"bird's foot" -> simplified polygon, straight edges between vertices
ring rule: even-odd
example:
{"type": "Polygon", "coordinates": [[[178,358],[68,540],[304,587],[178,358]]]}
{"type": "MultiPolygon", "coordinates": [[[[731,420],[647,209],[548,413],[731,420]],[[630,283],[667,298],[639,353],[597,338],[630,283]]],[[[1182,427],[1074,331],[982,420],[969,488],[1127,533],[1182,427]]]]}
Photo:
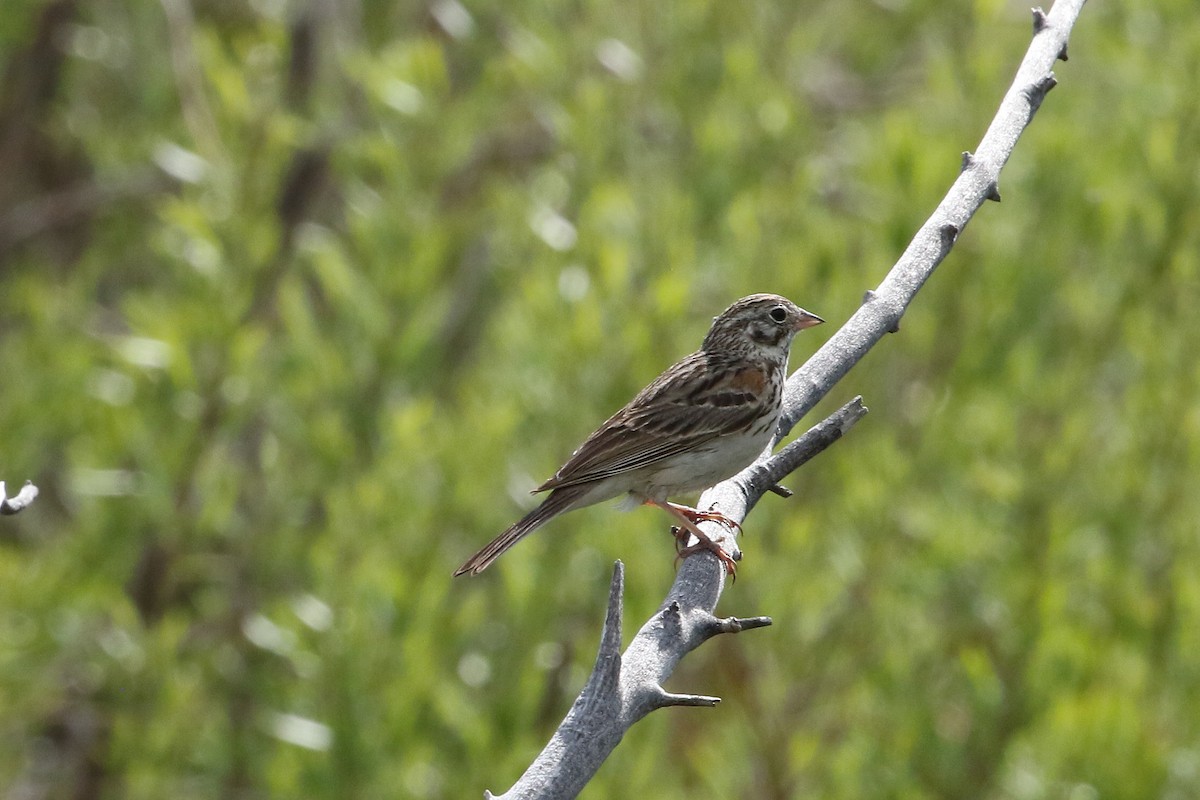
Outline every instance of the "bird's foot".
{"type": "Polygon", "coordinates": [[[732,582],[736,582],[737,572],[736,559],[721,547],[718,543],[707,537],[699,537],[699,543],[686,547],[677,551],[676,563],[698,552],[711,552],[723,565],[732,582]]]}
{"type": "Polygon", "coordinates": [[[672,526],[671,531],[676,540],[677,560],[685,558],[697,552],[708,551],[714,554],[724,567],[731,580],[736,580],[736,561],[732,556],[697,526],[699,522],[708,521],[719,522],[731,531],[741,529],[740,523],[714,510],[702,511],[686,506],[647,498],[646,503],[660,506],[674,516],[682,525],[672,526]],[[695,537],[698,543],[691,546],[685,546],[691,537],[695,537]]]}
{"type": "Polygon", "coordinates": [[[669,530],[675,541],[677,555],[681,554],[691,536],[691,532],[680,526],[672,525],[669,530]]]}
{"type": "Polygon", "coordinates": [[[684,505],[672,503],[665,503],[668,508],[694,524],[701,522],[710,521],[719,523],[732,531],[736,531],[740,534],[744,533],[742,526],[739,522],[716,510],[715,505],[706,511],[697,509],[684,505]]]}

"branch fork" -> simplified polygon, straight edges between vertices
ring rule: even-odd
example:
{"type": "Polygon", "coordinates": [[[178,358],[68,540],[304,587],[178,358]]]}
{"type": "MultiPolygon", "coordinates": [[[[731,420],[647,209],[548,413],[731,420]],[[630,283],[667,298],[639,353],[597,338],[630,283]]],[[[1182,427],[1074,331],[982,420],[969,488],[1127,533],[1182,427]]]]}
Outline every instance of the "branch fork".
{"type": "MultiPolygon", "coordinates": [[[[671,598],[642,627],[623,656],[621,651],[624,579],[624,564],[615,562],[601,641],[593,671],[572,707],[546,747],[516,784],[501,796],[485,791],[485,798],[574,798],[595,772],[576,760],[562,758],[565,752],[585,752],[604,759],[632,725],[654,710],[673,706],[712,707],[720,703],[720,697],[669,692],[661,685],[684,655],[716,635],[770,626],[770,617],[718,618],[709,611],[671,598]]],[[[714,556],[705,566],[710,570],[722,571],[714,556]]]]}

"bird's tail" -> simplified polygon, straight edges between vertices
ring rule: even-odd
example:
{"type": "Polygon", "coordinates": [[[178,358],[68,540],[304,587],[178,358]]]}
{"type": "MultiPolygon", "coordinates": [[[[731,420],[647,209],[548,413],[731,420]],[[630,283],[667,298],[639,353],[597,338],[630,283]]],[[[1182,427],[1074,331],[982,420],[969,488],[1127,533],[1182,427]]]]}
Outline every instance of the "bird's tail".
{"type": "Polygon", "coordinates": [[[452,574],[456,577],[466,574],[477,575],[522,538],[540,527],[556,515],[574,508],[577,500],[586,492],[586,488],[581,486],[570,486],[554,489],[539,506],[535,508],[473,555],[452,574]]]}

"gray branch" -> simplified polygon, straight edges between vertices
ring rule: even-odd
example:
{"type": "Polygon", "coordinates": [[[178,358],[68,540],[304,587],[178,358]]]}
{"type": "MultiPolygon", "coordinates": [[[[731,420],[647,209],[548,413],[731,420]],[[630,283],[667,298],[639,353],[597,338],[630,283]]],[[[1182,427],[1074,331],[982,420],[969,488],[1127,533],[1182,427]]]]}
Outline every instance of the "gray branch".
{"type": "MultiPolygon", "coordinates": [[[[700,508],[716,507],[727,516],[741,522],[766,491],[790,495],[776,483],[839,438],[868,411],[857,397],[802,436],[775,453],[775,446],[886,333],[898,331],[903,314],[978,209],[988,200],[999,201],[999,174],[1048,91],[1056,84],[1052,69],[1056,59],[1066,60],[1068,37],[1085,0],[1058,0],[1049,16],[1034,8],[1034,37],[1014,81],[976,152],[963,154],[962,171],[948,193],[877,289],[866,293],[862,307],[786,383],[783,416],[773,444],[751,467],[701,495],[700,508]]],[[[725,584],[725,569],[712,553],[701,552],[684,560],[664,604],[636,635],[623,655],[620,651],[623,564],[616,562],[602,640],[594,671],[562,724],[528,770],[502,798],[561,800],[577,796],[630,727],[649,712],[667,706],[714,706],[719,698],[667,692],[663,687],[680,659],[712,636],[770,625],[769,617],[719,619],[712,614],[725,584]]],[[[737,559],[736,534],[715,523],[704,523],[706,532],[737,559]]]]}
{"type": "Polygon", "coordinates": [[[0,514],[5,515],[17,514],[33,502],[39,492],[38,488],[30,481],[26,481],[17,494],[11,497],[7,496],[5,482],[0,480],[0,514]]]}
{"type": "Polygon", "coordinates": [[[1068,36],[1086,0],[1058,0],[1049,16],[1034,8],[1034,38],[993,120],[975,152],[962,154],[962,172],[934,212],[919,230],[897,263],[874,291],[867,291],[862,306],[823,347],[787,381],[784,413],[777,436],[783,437],[886,333],[898,331],[902,316],[915,296],[947,254],[969,221],[986,200],[999,201],[999,174],[1048,91],[1057,83],[1052,68],[1057,59],[1066,60],[1068,36]]]}

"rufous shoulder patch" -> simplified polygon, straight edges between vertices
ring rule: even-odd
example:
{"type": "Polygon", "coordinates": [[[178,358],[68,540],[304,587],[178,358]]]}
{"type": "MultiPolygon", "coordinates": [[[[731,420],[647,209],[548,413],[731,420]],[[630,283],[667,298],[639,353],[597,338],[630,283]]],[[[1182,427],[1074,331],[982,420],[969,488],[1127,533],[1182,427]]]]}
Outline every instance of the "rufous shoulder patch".
{"type": "Polygon", "coordinates": [[[755,367],[740,369],[734,374],[729,383],[731,389],[758,394],[765,390],[767,383],[767,374],[762,369],[755,367]]]}

